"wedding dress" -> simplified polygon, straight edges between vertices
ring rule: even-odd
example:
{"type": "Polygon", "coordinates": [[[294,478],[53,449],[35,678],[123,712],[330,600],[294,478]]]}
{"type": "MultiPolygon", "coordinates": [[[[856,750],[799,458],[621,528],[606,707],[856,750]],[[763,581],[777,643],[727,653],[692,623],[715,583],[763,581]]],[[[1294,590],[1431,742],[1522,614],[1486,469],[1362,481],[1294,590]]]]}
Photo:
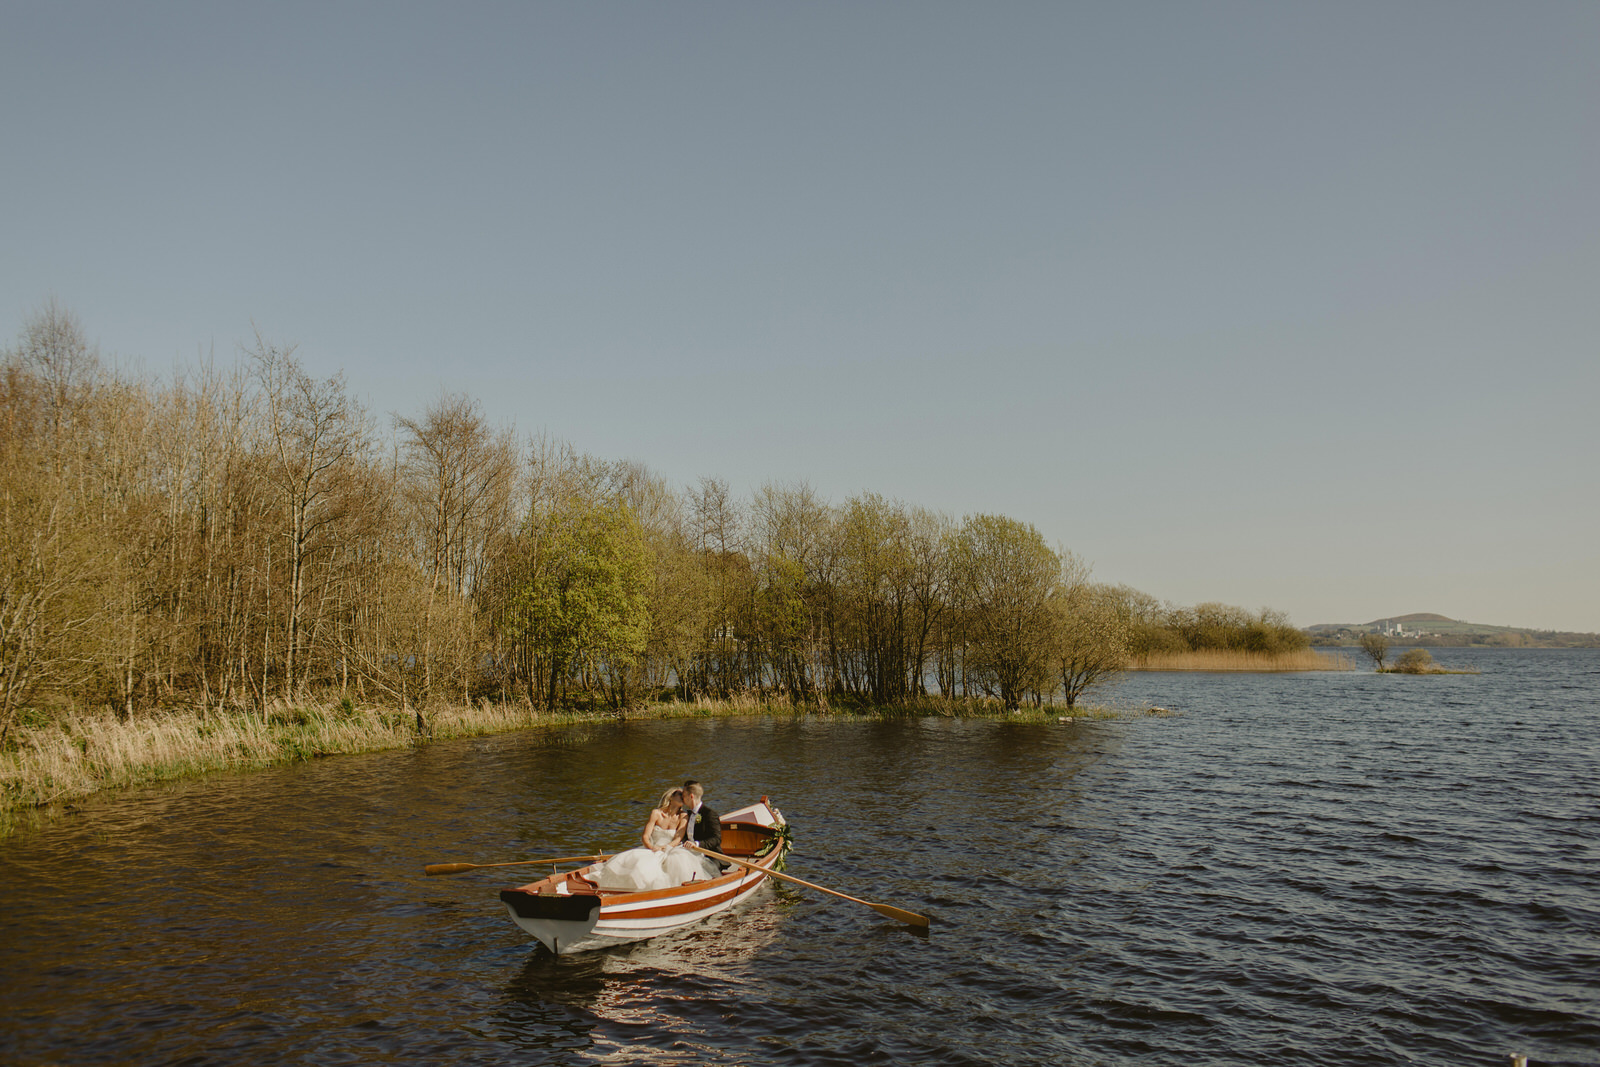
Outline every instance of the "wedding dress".
{"type": "MultiPolygon", "coordinates": [[[[598,887],[639,892],[670,887],[679,883],[671,881],[663,862],[668,853],[643,847],[638,847],[616,854],[602,865],[595,879],[598,887]]],[[[651,831],[650,841],[658,848],[664,849],[676,835],[671,828],[657,827],[651,831]]]]}
{"type": "Polygon", "coordinates": [[[716,878],[722,873],[717,862],[681,847],[675,847],[665,854],[664,867],[673,884],[679,885],[694,879],[708,880],[716,878]]]}
{"type": "Polygon", "coordinates": [[[619,853],[603,863],[594,879],[600,888],[637,892],[674,887],[695,878],[706,879],[717,877],[720,871],[715,863],[681,847],[666,848],[675,837],[675,830],[659,826],[651,831],[651,841],[660,851],[639,847],[619,853]]]}

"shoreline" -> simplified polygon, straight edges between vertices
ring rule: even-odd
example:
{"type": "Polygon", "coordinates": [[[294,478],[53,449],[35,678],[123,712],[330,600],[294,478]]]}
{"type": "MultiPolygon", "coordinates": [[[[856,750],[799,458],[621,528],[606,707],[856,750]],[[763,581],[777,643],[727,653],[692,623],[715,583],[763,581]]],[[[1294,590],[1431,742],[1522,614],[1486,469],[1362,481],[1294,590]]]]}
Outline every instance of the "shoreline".
{"type": "Polygon", "coordinates": [[[74,810],[74,803],[95,795],[217,773],[246,771],[335,756],[405,749],[433,742],[535,729],[636,720],[757,715],[868,718],[947,717],[1042,723],[1172,714],[1160,708],[1117,709],[1104,707],[1049,705],[1007,713],[997,700],[930,697],[884,707],[802,704],[751,695],[727,699],[656,703],[618,713],[612,709],[540,711],[523,704],[447,705],[428,711],[426,733],[418,734],[416,711],[378,705],[358,707],[343,699],[297,704],[275,701],[266,712],[215,712],[203,718],[187,710],[159,712],[126,723],[104,714],[69,713],[47,725],[17,727],[14,744],[0,754],[0,841],[22,827],[74,810]]]}

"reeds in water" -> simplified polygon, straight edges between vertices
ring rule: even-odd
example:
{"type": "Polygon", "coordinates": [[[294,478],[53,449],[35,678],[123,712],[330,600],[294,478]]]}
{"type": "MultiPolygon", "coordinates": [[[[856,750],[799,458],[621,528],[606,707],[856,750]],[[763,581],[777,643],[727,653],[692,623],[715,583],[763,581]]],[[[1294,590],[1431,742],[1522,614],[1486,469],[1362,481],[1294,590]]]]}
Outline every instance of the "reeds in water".
{"type": "MultiPolygon", "coordinates": [[[[416,713],[396,709],[356,708],[348,704],[292,705],[279,701],[262,712],[213,713],[203,718],[186,709],[121,721],[107,715],[71,711],[48,725],[17,728],[13,745],[0,754],[0,836],[5,836],[13,813],[113,788],[143,784],[222,770],[265,766],[339,753],[365,752],[409,746],[419,738],[416,713]]],[[[523,705],[484,704],[441,708],[428,712],[423,736],[439,739],[498,732],[545,722],[571,721],[578,717],[537,715],[523,705]]]]}
{"type": "Polygon", "coordinates": [[[1129,670],[1138,671],[1254,672],[1335,671],[1355,669],[1348,656],[1339,652],[1327,653],[1310,648],[1281,653],[1268,653],[1237,650],[1213,650],[1153,653],[1136,659],[1129,664],[1129,670]]]}

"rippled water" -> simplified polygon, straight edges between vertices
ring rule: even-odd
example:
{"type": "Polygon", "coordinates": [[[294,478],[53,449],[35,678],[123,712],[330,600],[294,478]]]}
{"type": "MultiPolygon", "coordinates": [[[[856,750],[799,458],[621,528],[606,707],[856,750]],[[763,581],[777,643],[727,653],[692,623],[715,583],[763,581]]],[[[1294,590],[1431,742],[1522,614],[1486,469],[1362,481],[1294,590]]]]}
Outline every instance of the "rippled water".
{"type": "Polygon", "coordinates": [[[0,843],[0,1063],[1007,1064],[1502,1064],[1517,1050],[1539,1065],[1600,1063],[1600,653],[1444,651],[1442,662],[1481,667],[1477,676],[1139,674],[1111,695],[1176,708],[1182,716],[1044,726],[938,721],[709,720],[632,723],[441,744],[410,753],[345,758],[101,799],[79,814],[0,843]],[[626,847],[656,794],[686,774],[704,779],[723,808],[770,794],[797,830],[791,874],[936,917],[923,937],[854,904],[783,886],[689,933],[557,961],[512,927],[493,891],[515,878],[490,872],[427,880],[421,865],[626,847]]]}

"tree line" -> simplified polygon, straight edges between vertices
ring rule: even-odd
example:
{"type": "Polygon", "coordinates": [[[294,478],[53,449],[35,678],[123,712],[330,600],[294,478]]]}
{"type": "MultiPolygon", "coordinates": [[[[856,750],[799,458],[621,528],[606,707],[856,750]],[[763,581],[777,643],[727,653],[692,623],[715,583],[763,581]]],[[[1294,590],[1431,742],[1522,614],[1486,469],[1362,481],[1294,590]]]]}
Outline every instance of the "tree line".
{"type": "Polygon", "coordinates": [[[1152,654],[1217,651],[1247,652],[1268,655],[1284,655],[1303,651],[1312,645],[1308,633],[1292,625],[1285,613],[1267,608],[1256,611],[1211,601],[1190,607],[1170,605],[1129,587],[1120,586],[1113,592],[1123,607],[1128,622],[1127,651],[1134,660],[1152,654]]]}
{"type": "Polygon", "coordinates": [[[518,700],[540,707],[592,703],[624,708],[644,700],[757,694],[827,707],[839,701],[886,705],[931,694],[998,699],[1008,707],[1078,697],[1144,647],[1228,639],[1228,626],[1270,645],[1296,633],[1281,618],[1212,606],[1171,609],[1134,590],[1091,583],[1087,566],[1026,523],[995,514],[954,518],[867,493],[833,505],[804,485],[768,485],[742,499],[716,477],[679,490],[639,463],[604,461],[542,436],[526,439],[490,424],[471,397],[443,394],[418,415],[376,420],[353,398],[342,375],[316,378],[294,352],[257,335],[233,367],[198,366],[160,382],[106,366],[72,314],[51,303],[28,321],[0,376],[0,741],[21,715],[47,716],[64,707],[111,707],[125,719],[152,705],[266,710],[271,702],[342,692],[415,710],[419,731],[437,701],[518,700]]]}

